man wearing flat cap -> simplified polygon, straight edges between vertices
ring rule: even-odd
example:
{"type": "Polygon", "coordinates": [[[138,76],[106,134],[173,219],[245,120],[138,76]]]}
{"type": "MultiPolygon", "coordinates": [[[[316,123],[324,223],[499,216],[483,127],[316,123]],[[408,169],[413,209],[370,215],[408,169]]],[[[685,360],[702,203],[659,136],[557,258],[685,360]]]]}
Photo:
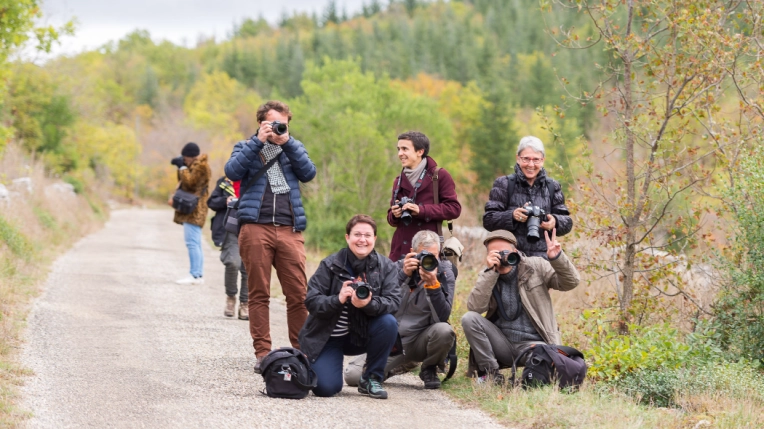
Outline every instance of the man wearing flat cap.
{"type": "MultiPolygon", "coordinates": [[[[199,146],[195,143],[189,142],[182,148],[181,155],[171,160],[171,164],[178,167],[177,175],[179,180],[178,188],[200,197],[196,206],[190,213],[182,213],[176,210],[174,216],[174,222],[183,226],[184,230],[184,238],[189,255],[190,265],[190,275],[175,282],[182,285],[192,285],[203,284],[203,257],[201,241],[203,227],[206,221],[208,209],[206,196],[211,176],[211,170],[208,163],[208,158],[207,154],[201,154],[199,146]]],[[[167,203],[172,206],[172,196],[167,203]]]]}
{"type": "Polygon", "coordinates": [[[556,321],[549,289],[568,291],[574,289],[580,281],[579,273],[563,251],[556,237],[556,230],[544,231],[547,247],[547,260],[541,257],[527,257],[516,249],[517,240],[510,231],[497,230],[490,233],[483,242],[487,249],[486,269],[481,272],[468,298],[467,307],[469,311],[461,319],[464,333],[471,348],[468,376],[474,376],[475,370],[481,380],[501,384],[504,380],[498,368],[511,367],[516,355],[532,343],[561,344],[560,334],[556,321]]]}

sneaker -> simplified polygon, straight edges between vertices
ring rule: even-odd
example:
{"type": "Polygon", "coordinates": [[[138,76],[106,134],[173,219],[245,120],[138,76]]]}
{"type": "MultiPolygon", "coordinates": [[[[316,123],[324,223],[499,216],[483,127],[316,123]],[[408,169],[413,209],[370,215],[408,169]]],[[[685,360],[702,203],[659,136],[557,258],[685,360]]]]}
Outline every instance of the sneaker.
{"type": "Polygon", "coordinates": [[[236,301],[235,297],[233,297],[227,296],[226,301],[226,306],[224,312],[224,316],[227,317],[233,317],[234,315],[236,301]]]}
{"type": "Polygon", "coordinates": [[[362,394],[368,395],[373,398],[380,399],[388,399],[388,394],[383,388],[381,383],[372,375],[369,379],[365,379],[361,376],[358,387],[358,392],[362,394]]]}
{"type": "Polygon", "coordinates": [[[238,319],[243,320],[249,320],[248,311],[248,303],[244,302],[240,303],[238,315],[238,319]]]}
{"type": "Polygon", "coordinates": [[[498,386],[504,385],[505,381],[504,375],[500,373],[498,369],[492,369],[483,374],[478,376],[477,380],[478,384],[484,384],[491,383],[498,386]]]}
{"type": "Polygon", "coordinates": [[[198,277],[188,276],[188,277],[181,279],[177,280],[176,283],[180,285],[199,285],[204,283],[203,277],[198,277]]]}
{"type": "Polygon", "coordinates": [[[426,367],[423,366],[419,374],[419,378],[424,382],[425,389],[437,389],[441,387],[441,382],[437,375],[437,365],[434,365],[426,367]]]}
{"type": "Polygon", "coordinates": [[[256,358],[256,361],[254,367],[254,372],[257,374],[261,374],[261,363],[263,359],[261,356],[260,358],[256,358]]]}

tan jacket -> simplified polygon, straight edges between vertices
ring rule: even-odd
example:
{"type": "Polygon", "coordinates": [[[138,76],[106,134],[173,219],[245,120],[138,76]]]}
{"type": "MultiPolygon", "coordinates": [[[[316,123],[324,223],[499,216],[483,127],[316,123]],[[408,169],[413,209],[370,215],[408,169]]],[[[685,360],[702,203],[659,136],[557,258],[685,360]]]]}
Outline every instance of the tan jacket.
{"type": "MultiPolygon", "coordinates": [[[[560,345],[561,341],[559,329],[556,321],[549,289],[564,291],[572,290],[579,284],[580,278],[579,273],[563,251],[554,261],[548,261],[540,257],[522,257],[518,268],[518,286],[522,303],[537,331],[546,343],[560,345]]],[[[487,312],[486,317],[490,318],[497,309],[497,304],[492,294],[493,289],[498,279],[499,275],[496,271],[492,270],[480,274],[473,289],[468,297],[467,306],[468,310],[480,313],[487,312]]]]}
{"type": "Polygon", "coordinates": [[[174,217],[174,222],[179,224],[188,223],[203,227],[206,221],[208,209],[207,203],[206,192],[208,188],[211,176],[211,171],[208,162],[208,155],[203,154],[186,169],[179,170],[178,173],[181,189],[194,194],[200,196],[197,206],[195,211],[189,214],[182,214],[176,211],[174,217]]]}

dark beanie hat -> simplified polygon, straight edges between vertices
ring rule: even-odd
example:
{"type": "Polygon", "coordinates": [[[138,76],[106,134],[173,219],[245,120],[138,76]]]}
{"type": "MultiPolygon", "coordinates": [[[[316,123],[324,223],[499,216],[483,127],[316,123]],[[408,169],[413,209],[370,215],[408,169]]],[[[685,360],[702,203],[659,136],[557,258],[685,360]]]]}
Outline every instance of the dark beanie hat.
{"type": "Polygon", "coordinates": [[[194,158],[193,157],[199,156],[200,152],[200,149],[198,145],[192,142],[188,142],[183,148],[181,152],[182,156],[194,158]]]}

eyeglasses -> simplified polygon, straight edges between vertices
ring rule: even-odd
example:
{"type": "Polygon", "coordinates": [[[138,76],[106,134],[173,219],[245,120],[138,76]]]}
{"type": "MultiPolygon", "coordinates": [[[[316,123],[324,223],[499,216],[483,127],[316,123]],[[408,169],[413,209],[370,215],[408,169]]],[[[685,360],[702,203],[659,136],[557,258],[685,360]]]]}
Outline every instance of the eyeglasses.
{"type": "Polygon", "coordinates": [[[365,238],[368,240],[370,240],[373,236],[373,234],[367,234],[357,233],[353,233],[352,236],[357,239],[364,238],[365,238]]]}
{"type": "Polygon", "coordinates": [[[536,165],[539,165],[544,162],[544,158],[535,158],[523,157],[519,157],[520,161],[524,164],[528,164],[532,163],[536,165]]]}

